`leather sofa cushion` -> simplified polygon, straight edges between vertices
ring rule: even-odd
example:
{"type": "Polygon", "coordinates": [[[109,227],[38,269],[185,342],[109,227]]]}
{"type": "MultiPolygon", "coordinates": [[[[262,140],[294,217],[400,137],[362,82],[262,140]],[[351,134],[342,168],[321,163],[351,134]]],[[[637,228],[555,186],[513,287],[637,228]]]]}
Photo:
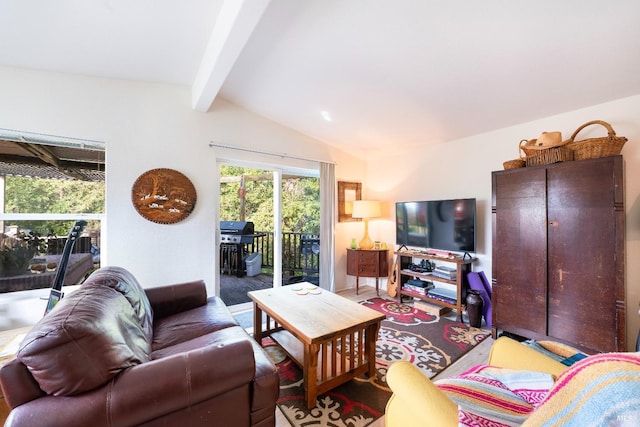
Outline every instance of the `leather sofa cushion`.
{"type": "Polygon", "coordinates": [[[55,308],[30,331],[23,341],[16,356],[29,370],[44,392],[58,396],[75,395],[92,389],[104,384],[124,369],[150,360],[151,339],[145,332],[138,322],[138,316],[123,294],[108,286],[83,286],[58,302],[55,308]]]}
{"type": "Polygon", "coordinates": [[[146,334],[151,338],[153,331],[153,313],[150,303],[144,290],[135,277],[128,271],[122,267],[112,266],[107,266],[93,272],[83,285],[84,287],[95,286],[107,286],[112,288],[120,293],[125,297],[132,307],[136,315],[138,322],[146,334]]]}
{"type": "MultiPolygon", "coordinates": [[[[245,330],[239,326],[230,326],[219,330],[206,334],[154,351],[151,356],[154,360],[167,358],[192,351],[196,349],[214,346],[223,346],[228,343],[246,339],[253,349],[254,369],[252,366],[253,386],[252,401],[251,405],[253,409],[260,408],[273,412],[272,404],[277,400],[279,393],[279,377],[275,366],[263,348],[253,339],[249,339],[245,330]]],[[[210,369],[215,370],[221,369],[226,372],[227,367],[212,363],[210,369]]]]}
{"type": "Polygon", "coordinates": [[[157,319],[166,317],[207,304],[207,294],[205,282],[201,280],[145,288],[145,292],[150,302],[153,312],[154,324],[157,319]]]}
{"type": "Polygon", "coordinates": [[[214,346],[223,345],[227,342],[235,341],[240,339],[247,338],[246,332],[239,326],[232,326],[216,331],[197,335],[188,340],[182,341],[166,347],[152,351],[150,359],[155,360],[165,358],[178,354],[213,345],[214,346]]]}
{"type": "Polygon", "coordinates": [[[239,325],[229,310],[222,300],[216,297],[210,297],[207,304],[168,316],[154,320],[154,326],[152,348],[154,351],[178,344],[223,329],[239,325]]]}

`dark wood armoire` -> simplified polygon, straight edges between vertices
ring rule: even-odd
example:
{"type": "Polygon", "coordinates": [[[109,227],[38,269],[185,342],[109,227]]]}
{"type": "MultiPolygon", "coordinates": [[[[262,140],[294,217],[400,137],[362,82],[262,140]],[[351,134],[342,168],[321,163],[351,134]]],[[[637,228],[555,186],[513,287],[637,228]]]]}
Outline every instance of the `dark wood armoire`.
{"type": "Polygon", "coordinates": [[[626,333],[624,259],[625,218],[622,156],[565,162],[548,165],[492,172],[492,254],[493,316],[494,338],[500,330],[534,339],[547,339],[564,342],[590,352],[626,351],[626,333]]]}

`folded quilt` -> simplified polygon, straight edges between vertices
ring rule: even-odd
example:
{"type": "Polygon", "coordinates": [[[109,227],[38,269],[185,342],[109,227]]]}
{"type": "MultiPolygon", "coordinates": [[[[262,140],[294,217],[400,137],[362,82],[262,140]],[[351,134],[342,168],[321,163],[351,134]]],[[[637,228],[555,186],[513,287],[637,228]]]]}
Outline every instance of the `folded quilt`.
{"type": "Polygon", "coordinates": [[[458,418],[459,426],[512,426],[521,425],[546,396],[548,391],[553,385],[553,376],[549,374],[529,371],[501,368],[484,365],[479,365],[455,377],[436,381],[435,384],[457,404],[459,409],[458,418]]]}

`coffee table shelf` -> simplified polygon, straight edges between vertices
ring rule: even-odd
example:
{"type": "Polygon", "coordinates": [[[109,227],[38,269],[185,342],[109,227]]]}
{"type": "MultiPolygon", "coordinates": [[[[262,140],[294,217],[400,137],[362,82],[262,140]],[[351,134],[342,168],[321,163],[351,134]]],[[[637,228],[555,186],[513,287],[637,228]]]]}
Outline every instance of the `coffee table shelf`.
{"type": "MultiPolygon", "coordinates": [[[[375,376],[375,346],[381,322],[386,315],[327,291],[299,295],[287,287],[248,292],[254,303],[254,337],[259,343],[265,336],[271,336],[303,370],[305,397],[308,408],[315,407],[318,395],[363,374],[375,376]],[[266,325],[264,331],[262,325],[262,312],[266,313],[266,325]]],[[[304,283],[298,286],[314,286],[304,283]]]]}

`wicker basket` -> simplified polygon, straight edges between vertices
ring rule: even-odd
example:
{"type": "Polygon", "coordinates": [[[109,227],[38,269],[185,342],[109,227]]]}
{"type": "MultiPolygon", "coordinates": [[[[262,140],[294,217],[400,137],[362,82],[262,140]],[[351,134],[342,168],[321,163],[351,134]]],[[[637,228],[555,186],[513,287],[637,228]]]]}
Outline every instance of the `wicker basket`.
{"type": "Polygon", "coordinates": [[[520,157],[520,158],[503,162],[503,166],[505,170],[512,169],[522,168],[525,167],[526,163],[525,159],[522,155],[523,148],[523,144],[527,143],[527,140],[522,140],[520,141],[518,149],[520,157]]]}
{"type": "Polygon", "coordinates": [[[528,156],[533,156],[539,154],[540,150],[529,148],[536,145],[537,139],[533,138],[535,139],[527,140],[525,139],[520,142],[520,147],[527,157],[528,156]]]}
{"type": "Polygon", "coordinates": [[[574,160],[574,152],[565,145],[562,146],[550,148],[542,150],[538,150],[538,154],[531,156],[527,154],[526,161],[526,167],[544,165],[566,161],[574,160]]]}
{"type": "Polygon", "coordinates": [[[618,137],[610,124],[604,121],[596,120],[584,124],[575,131],[565,146],[573,151],[575,160],[591,159],[611,156],[620,154],[621,150],[627,141],[627,137],[618,137]],[[594,124],[598,124],[604,126],[607,130],[609,134],[605,137],[593,138],[577,141],[574,139],[583,128],[594,124]]]}

